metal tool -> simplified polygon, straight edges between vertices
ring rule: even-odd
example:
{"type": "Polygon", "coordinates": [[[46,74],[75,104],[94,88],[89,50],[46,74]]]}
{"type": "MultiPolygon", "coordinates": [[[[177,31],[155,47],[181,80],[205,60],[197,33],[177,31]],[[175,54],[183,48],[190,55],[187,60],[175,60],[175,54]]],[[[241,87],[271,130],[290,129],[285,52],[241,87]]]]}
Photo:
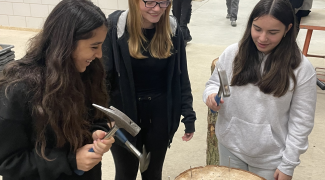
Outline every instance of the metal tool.
{"type": "Polygon", "coordinates": [[[120,130],[117,129],[122,128],[129,132],[132,136],[136,136],[141,129],[141,128],[122,112],[115,108],[111,106],[110,109],[108,109],[94,104],[92,105],[106,114],[110,117],[115,120],[115,125],[113,129],[104,137],[108,138],[114,135],[114,130],[115,132],[116,130],[115,135],[121,142],[125,144],[128,148],[139,160],[141,173],[147,170],[147,169],[149,165],[151,156],[150,151],[148,154],[144,145],[143,146],[143,153],[139,152],[137,148],[132,145],[120,130]],[[118,119],[123,120],[118,122],[117,122],[116,119],[118,119]],[[113,109],[114,113],[110,113],[113,109]]]}
{"type": "MultiPolygon", "coordinates": [[[[124,143],[129,147],[131,145],[134,146],[126,139],[126,138],[122,132],[122,131],[119,130],[119,128],[123,128],[133,136],[136,136],[139,132],[141,129],[137,124],[132,121],[129,117],[122,112],[112,106],[110,108],[106,108],[95,104],[92,104],[93,106],[107,115],[115,121],[115,125],[114,126],[108,133],[104,138],[105,139],[107,139],[111,137],[115,134],[116,138],[117,137],[124,143]],[[129,146],[128,146],[126,142],[128,142],[130,144],[129,146]]],[[[84,173],[84,171],[80,170],[75,170],[74,172],[79,175],[83,175],[84,173]]],[[[88,151],[90,152],[94,152],[94,150],[92,148],[88,151]]]]}
{"type": "Polygon", "coordinates": [[[325,83],[320,80],[317,78],[317,85],[323,90],[325,90],[325,83]]]}
{"type": "Polygon", "coordinates": [[[133,136],[136,136],[139,132],[141,129],[137,124],[132,121],[129,117],[111,105],[110,108],[106,108],[95,104],[92,104],[93,106],[107,115],[115,121],[115,124],[113,128],[106,136],[106,137],[110,137],[115,133],[109,133],[112,131],[118,131],[114,129],[116,129],[123,128],[133,136]]]}
{"type": "MultiPolygon", "coordinates": [[[[223,95],[223,97],[229,97],[230,95],[230,90],[228,81],[227,74],[225,70],[221,70],[221,69],[217,67],[218,74],[220,82],[220,85],[218,93],[215,97],[215,101],[216,101],[218,106],[219,106],[221,98],[222,93],[223,95]]],[[[212,114],[213,113],[217,113],[216,112],[211,109],[212,114]]]]}
{"type": "Polygon", "coordinates": [[[230,159],[231,159],[229,155],[229,161],[228,170],[230,174],[230,159]]]}
{"type": "Polygon", "coordinates": [[[140,166],[140,172],[142,173],[147,170],[150,162],[151,156],[151,152],[147,153],[145,146],[144,144],[143,147],[143,152],[141,153],[128,141],[126,141],[125,144],[131,151],[139,160],[140,166]]]}

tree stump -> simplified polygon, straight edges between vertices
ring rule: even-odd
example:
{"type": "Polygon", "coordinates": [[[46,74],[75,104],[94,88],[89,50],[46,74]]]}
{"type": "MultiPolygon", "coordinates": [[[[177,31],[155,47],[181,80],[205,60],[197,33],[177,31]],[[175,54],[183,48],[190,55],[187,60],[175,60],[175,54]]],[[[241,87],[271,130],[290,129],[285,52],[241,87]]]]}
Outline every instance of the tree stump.
{"type": "MultiPolygon", "coordinates": [[[[218,146],[218,142],[217,138],[215,134],[215,124],[217,120],[218,112],[214,113],[211,112],[209,108],[208,110],[208,114],[207,118],[208,124],[207,135],[207,139],[206,164],[209,165],[219,165],[219,157],[218,146]]],[[[212,74],[215,68],[216,63],[218,59],[219,58],[217,58],[213,60],[211,66],[211,74],[212,74]]]]}

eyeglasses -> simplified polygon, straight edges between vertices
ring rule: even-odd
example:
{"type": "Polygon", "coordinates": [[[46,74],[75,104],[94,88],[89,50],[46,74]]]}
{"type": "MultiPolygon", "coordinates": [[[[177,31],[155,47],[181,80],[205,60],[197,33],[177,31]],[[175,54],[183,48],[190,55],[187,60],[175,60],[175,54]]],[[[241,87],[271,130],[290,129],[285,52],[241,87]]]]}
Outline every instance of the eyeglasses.
{"type": "Polygon", "coordinates": [[[170,2],[171,1],[163,1],[159,2],[153,1],[147,1],[143,0],[144,4],[145,2],[145,7],[150,8],[152,8],[157,7],[155,6],[159,4],[159,7],[162,8],[167,8],[169,6],[170,2]]]}

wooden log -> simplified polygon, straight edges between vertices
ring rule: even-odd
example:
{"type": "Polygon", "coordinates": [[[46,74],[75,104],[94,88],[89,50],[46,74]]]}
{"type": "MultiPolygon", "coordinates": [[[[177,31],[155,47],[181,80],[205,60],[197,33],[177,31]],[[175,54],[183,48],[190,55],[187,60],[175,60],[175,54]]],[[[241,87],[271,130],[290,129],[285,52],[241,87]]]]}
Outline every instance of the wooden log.
{"type": "MultiPolygon", "coordinates": [[[[218,145],[218,141],[215,134],[215,124],[217,120],[218,113],[212,113],[209,108],[208,110],[208,114],[207,119],[208,123],[207,136],[207,143],[206,160],[206,164],[209,165],[219,165],[219,158],[218,145]]],[[[218,59],[219,58],[217,58],[213,60],[211,66],[211,75],[213,71],[214,71],[216,63],[218,59]]]]}

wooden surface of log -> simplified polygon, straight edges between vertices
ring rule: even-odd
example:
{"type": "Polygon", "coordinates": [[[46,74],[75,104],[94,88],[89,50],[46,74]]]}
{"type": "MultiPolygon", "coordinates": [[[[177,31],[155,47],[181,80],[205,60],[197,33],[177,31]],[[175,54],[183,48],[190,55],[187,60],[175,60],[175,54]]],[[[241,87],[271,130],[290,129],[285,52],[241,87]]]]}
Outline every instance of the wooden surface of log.
{"type": "MultiPolygon", "coordinates": [[[[218,145],[218,141],[215,134],[215,124],[217,120],[218,115],[217,111],[216,113],[212,113],[209,108],[208,110],[207,121],[208,121],[207,134],[207,143],[206,160],[206,164],[209,165],[219,165],[219,158],[218,145]]],[[[213,60],[211,66],[211,73],[214,71],[216,63],[218,59],[219,58],[217,58],[213,60]]]]}

